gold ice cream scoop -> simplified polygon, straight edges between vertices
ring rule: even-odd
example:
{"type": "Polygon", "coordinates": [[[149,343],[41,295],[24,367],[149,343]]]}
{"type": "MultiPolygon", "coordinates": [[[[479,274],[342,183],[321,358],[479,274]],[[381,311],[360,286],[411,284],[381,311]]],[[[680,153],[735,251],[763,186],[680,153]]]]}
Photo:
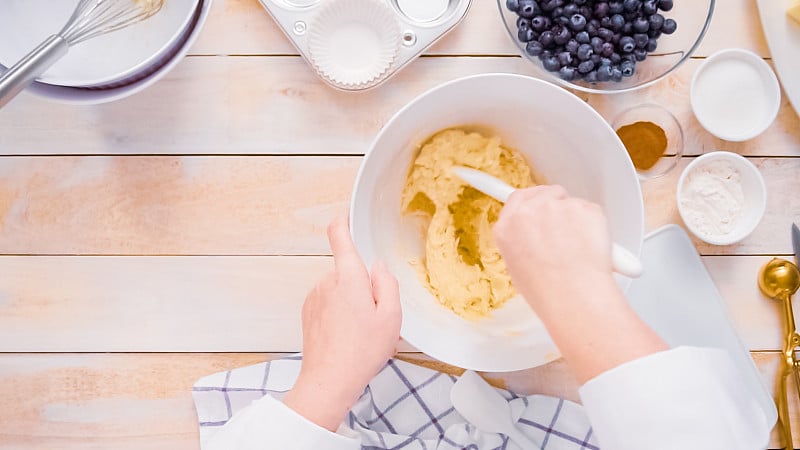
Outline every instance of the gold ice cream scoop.
{"type": "Polygon", "coordinates": [[[798,367],[800,363],[795,355],[795,351],[800,345],[800,336],[796,329],[792,305],[792,297],[797,291],[800,286],[800,271],[796,265],[783,259],[774,258],[761,268],[758,279],[758,284],[762,293],[768,297],[781,302],[783,307],[785,338],[784,345],[778,377],[778,392],[776,396],[776,400],[785,448],[792,449],[793,445],[789,415],[787,385],[789,375],[793,373],[797,389],[800,391],[800,375],[798,367]]]}

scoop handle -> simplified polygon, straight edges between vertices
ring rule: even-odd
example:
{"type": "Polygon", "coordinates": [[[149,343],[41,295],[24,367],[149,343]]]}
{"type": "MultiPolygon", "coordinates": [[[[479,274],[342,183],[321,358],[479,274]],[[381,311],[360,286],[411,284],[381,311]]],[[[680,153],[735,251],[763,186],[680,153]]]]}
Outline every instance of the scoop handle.
{"type": "MultiPolygon", "coordinates": [[[[503,181],[493,176],[481,171],[460,166],[456,166],[451,170],[460,178],[476,189],[497,200],[504,203],[515,189],[503,181]]],[[[612,247],[612,267],[615,272],[626,277],[632,278],[636,278],[642,275],[643,269],[641,262],[634,254],[618,244],[614,243],[612,247]]]]}

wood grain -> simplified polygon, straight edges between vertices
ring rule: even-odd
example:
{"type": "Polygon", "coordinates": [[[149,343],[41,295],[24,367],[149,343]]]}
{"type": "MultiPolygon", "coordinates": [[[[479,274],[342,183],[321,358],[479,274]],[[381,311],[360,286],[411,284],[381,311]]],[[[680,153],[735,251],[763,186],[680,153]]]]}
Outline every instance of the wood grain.
{"type": "MultiPolygon", "coordinates": [[[[262,8],[257,0],[214,0],[210,17],[198,41],[191,50],[191,54],[208,55],[281,55],[298,53],[276,24],[262,8]]],[[[425,55],[518,55],[517,50],[508,35],[500,18],[496,0],[472,0],[472,5],[463,22],[427,51],[425,55]]],[[[707,56],[721,49],[733,47],[747,48],[763,56],[770,56],[759,22],[757,8],[753,0],[717,0],[716,11],[706,37],[696,52],[695,56],[707,56]]],[[[679,24],[687,20],[676,15],[679,24]]]]}
{"type": "MultiPolygon", "coordinates": [[[[308,255],[330,254],[324,230],[333,217],[347,210],[354,180],[361,158],[355,157],[183,157],[8,157],[0,159],[0,254],[89,255],[308,255]]],[[[800,167],[800,158],[751,158],[764,175],[769,193],[767,214],[753,234],[738,245],[719,247],[697,243],[702,254],[789,254],[791,250],[788,229],[792,222],[800,222],[800,179],[796,175],[800,167]]],[[[674,195],[680,171],[692,158],[684,158],[679,167],[663,178],[643,183],[647,228],[651,230],[668,223],[681,223],[674,195]]]]}
{"type": "MultiPolygon", "coordinates": [[[[18,257],[0,256],[0,352],[231,352],[252,351],[288,352],[301,350],[300,310],[306,294],[333,264],[330,257],[18,257]]],[[[775,350],[782,347],[778,304],[761,296],[755,282],[758,270],[770,257],[714,256],[704,260],[726,303],[733,324],[748,350],[775,350]]]]}
{"type": "MultiPolygon", "coordinates": [[[[196,417],[190,393],[191,384],[204,375],[280,357],[276,354],[58,354],[13,355],[0,355],[0,397],[3,401],[0,411],[0,450],[60,450],[66,448],[82,450],[195,450],[199,449],[196,417]]],[[[577,385],[563,360],[537,368],[508,374],[486,374],[496,384],[503,384],[519,393],[556,395],[578,401],[577,385]]],[[[775,378],[778,360],[778,353],[754,353],[754,360],[770,386],[775,378]]],[[[800,427],[800,405],[793,387],[790,392],[792,426],[800,427]]],[[[410,354],[403,359],[431,364],[423,355],[410,354]]],[[[774,430],[770,445],[772,449],[780,446],[779,437],[774,430]]],[[[800,436],[795,435],[795,445],[800,444],[800,436]]]]}
{"type": "MultiPolygon", "coordinates": [[[[472,57],[425,58],[414,63],[379,89],[357,94],[339,92],[319,82],[300,57],[241,57],[188,58],[160,82],[136,96],[110,104],[81,107],[57,104],[29,96],[18,98],[0,111],[0,155],[55,154],[285,154],[354,155],[363,154],[378,131],[394,113],[421,93],[439,84],[459,77],[490,72],[533,74],[531,67],[522,58],[472,57]]],[[[701,60],[691,60],[667,79],[647,89],[630,94],[593,97],[589,102],[610,120],[622,109],[644,102],[653,102],[663,105],[677,116],[685,130],[687,155],[721,148],[755,156],[800,156],[800,122],[785,98],[778,119],[764,134],[744,144],[730,144],[715,138],[701,128],[691,112],[688,95],[691,76],[701,60]]]]}

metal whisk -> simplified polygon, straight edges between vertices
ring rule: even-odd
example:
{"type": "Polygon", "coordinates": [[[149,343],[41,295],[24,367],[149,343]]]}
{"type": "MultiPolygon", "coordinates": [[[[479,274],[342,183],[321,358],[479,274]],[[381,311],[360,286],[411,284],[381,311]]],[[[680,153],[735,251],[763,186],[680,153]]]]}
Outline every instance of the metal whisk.
{"type": "Polygon", "coordinates": [[[86,40],[121,29],[149,18],[160,10],[164,0],[80,0],[70,18],[60,32],[48,38],[0,76],[0,107],[2,107],[18,94],[35,79],[66,54],[70,47],[86,40]]]}

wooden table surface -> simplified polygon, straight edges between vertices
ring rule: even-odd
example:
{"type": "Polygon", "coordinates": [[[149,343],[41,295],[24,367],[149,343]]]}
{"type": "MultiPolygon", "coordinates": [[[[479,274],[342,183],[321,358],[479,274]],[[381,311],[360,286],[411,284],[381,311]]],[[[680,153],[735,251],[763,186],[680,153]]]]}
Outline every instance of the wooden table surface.
{"type": "MultiPolygon", "coordinates": [[[[346,209],[355,173],[368,144],[386,120],[405,103],[436,84],[461,76],[486,72],[532,73],[527,62],[519,57],[498,19],[495,0],[474,0],[466,21],[381,88],[362,94],[339,93],[320,82],[255,0],[215,0],[207,26],[188,57],[162,81],[136,96],[112,104],[81,107],[61,105],[30,96],[19,97],[0,112],[0,418],[0,449],[197,449],[199,444],[189,386],[203,375],[300,350],[300,307],[306,292],[332,263],[324,232],[328,220],[346,209]]],[[[717,247],[696,245],[727,303],[734,323],[769,386],[773,386],[781,343],[778,308],[758,293],[755,278],[759,266],[775,255],[790,256],[789,224],[800,219],[800,120],[785,98],[777,121],[759,138],[740,144],[725,143],[704,132],[690,111],[687,82],[702,59],[721,48],[744,47],[770,60],[754,0],[719,0],[710,31],[695,56],[669,78],[646,90],[614,96],[582,96],[608,119],[634,103],[655,102],[671,108],[687,131],[685,167],[695,156],[714,149],[732,150],[749,158],[764,174],[770,195],[766,216],[756,231],[738,246],[717,247]]],[[[515,390],[577,398],[576,383],[561,360],[536,369],[493,377],[515,390]]],[[[669,176],[643,184],[649,231],[667,223],[681,223],[674,203],[678,169],[669,176]]],[[[792,408],[796,430],[800,430],[800,405],[793,395],[792,408]]],[[[780,446],[775,432],[771,445],[780,446]]]]}

